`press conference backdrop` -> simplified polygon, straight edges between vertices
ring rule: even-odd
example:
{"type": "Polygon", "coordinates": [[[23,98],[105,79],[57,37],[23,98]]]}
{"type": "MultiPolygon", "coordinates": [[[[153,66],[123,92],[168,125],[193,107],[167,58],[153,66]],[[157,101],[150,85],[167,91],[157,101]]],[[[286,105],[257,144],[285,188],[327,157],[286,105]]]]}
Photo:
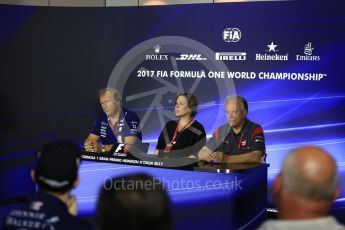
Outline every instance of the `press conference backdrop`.
{"type": "Polygon", "coordinates": [[[344,16],[342,0],[336,0],[326,4],[321,1],[313,1],[312,5],[305,1],[261,2],[140,7],[82,8],[11,6],[0,5],[0,149],[2,158],[40,147],[43,142],[59,138],[69,138],[81,143],[86,137],[100,108],[97,94],[99,89],[108,86],[117,88],[121,93],[124,106],[134,111],[140,116],[144,142],[150,143],[150,152],[154,149],[158,135],[167,120],[174,119],[173,107],[176,94],[182,92],[192,92],[199,99],[199,110],[196,119],[203,124],[209,137],[218,126],[226,122],[223,103],[227,94],[243,95],[249,102],[249,118],[264,127],[270,173],[278,172],[283,158],[289,150],[302,145],[309,144],[322,146],[332,154],[341,167],[345,161],[345,68],[344,64],[345,44],[344,16]]]}

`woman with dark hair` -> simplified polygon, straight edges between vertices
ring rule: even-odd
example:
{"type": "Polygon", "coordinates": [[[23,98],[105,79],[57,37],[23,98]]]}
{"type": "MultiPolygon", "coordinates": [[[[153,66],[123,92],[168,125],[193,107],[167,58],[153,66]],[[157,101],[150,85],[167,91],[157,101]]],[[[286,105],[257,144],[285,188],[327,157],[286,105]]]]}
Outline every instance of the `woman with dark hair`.
{"type": "Polygon", "coordinates": [[[166,123],[165,126],[160,134],[155,152],[155,155],[171,157],[171,158],[190,157],[196,157],[200,149],[205,145],[206,139],[206,134],[203,125],[198,122],[194,118],[197,113],[198,102],[194,95],[187,93],[182,93],[177,95],[175,102],[175,114],[178,118],[178,120],[173,120],[166,123]]]}

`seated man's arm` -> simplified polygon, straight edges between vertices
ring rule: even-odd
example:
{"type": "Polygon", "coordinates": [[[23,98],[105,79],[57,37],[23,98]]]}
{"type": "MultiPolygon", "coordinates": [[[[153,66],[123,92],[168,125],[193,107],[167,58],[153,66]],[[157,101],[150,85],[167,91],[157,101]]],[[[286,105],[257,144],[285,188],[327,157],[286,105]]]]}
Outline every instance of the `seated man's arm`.
{"type": "Polygon", "coordinates": [[[212,136],[205,146],[199,151],[198,155],[198,159],[202,161],[206,161],[209,162],[213,160],[214,160],[213,154],[211,154],[217,150],[220,144],[220,139],[219,135],[220,131],[220,128],[218,128],[213,134],[212,136]]]}
{"type": "Polygon", "coordinates": [[[100,142],[100,135],[101,135],[100,131],[101,127],[101,123],[103,120],[104,119],[102,113],[100,113],[95,121],[91,130],[88,136],[84,142],[84,146],[86,151],[91,152],[102,152],[103,148],[105,151],[109,151],[111,149],[112,145],[102,145],[100,142]]]}
{"type": "Polygon", "coordinates": [[[208,162],[212,160],[213,160],[212,153],[212,151],[208,148],[205,146],[199,151],[198,155],[198,159],[202,161],[206,161],[208,162]]]}
{"type": "Polygon", "coordinates": [[[97,135],[90,133],[86,140],[84,142],[84,147],[86,151],[91,152],[102,152],[102,149],[105,149],[106,152],[110,151],[110,150],[112,147],[112,145],[103,145],[99,143],[100,137],[97,135]]]}
{"type": "Polygon", "coordinates": [[[132,145],[137,143],[138,141],[141,142],[141,132],[139,126],[140,128],[140,120],[136,114],[132,113],[131,113],[126,116],[126,121],[125,132],[124,130],[125,136],[123,142],[126,144],[130,144],[132,145]]]}
{"type": "Polygon", "coordinates": [[[106,152],[110,151],[110,150],[112,147],[112,145],[103,145],[100,143],[99,142],[100,138],[99,136],[92,133],[90,133],[86,140],[84,142],[84,147],[87,152],[102,152],[102,149],[106,150],[104,151],[106,152]]]}
{"type": "Polygon", "coordinates": [[[260,151],[256,150],[248,153],[236,155],[229,155],[223,154],[223,156],[221,160],[221,163],[260,163],[263,154],[262,151],[260,151]]]}
{"type": "Polygon", "coordinates": [[[86,151],[91,152],[95,152],[95,147],[98,142],[100,138],[99,136],[94,134],[90,133],[86,139],[85,139],[84,143],[84,147],[86,151]]]}
{"type": "Polygon", "coordinates": [[[90,133],[84,142],[84,144],[88,141],[97,141],[95,142],[99,141],[100,137],[99,136],[92,133],[90,133]]]}
{"type": "Polygon", "coordinates": [[[125,136],[124,141],[125,144],[135,144],[137,141],[137,137],[135,136],[125,136]]]}

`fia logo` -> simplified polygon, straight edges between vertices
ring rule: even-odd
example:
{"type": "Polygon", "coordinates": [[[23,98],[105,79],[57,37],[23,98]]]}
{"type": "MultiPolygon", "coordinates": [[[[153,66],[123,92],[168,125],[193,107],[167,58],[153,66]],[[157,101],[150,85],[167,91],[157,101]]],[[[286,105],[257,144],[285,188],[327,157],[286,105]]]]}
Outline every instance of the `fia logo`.
{"type": "Polygon", "coordinates": [[[237,28],[227,28],[223,31],[222,36],[225,42],[238,42],[241,38],[241,31],[237,28]]]}

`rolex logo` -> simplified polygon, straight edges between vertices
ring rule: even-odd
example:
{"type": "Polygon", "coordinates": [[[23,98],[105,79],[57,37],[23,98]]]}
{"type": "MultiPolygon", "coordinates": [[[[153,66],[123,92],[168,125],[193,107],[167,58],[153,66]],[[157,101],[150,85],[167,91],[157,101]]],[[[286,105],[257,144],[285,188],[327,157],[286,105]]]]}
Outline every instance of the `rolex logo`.
{"type": "Polygon", "coordinates": [[[161,48],[161,46],[157,44],[158,45],[153,46],[155,54],[148,54],[145,56],[145,60],[156,60],[160,61],[164,60],[168,60],[168,54],[160,54],[161,48]]]}
{"type": "Polygon", "coordinates": [[[161,49],[161,45],[160,47],[158,44],[154,46],[154,50],[156,54],[157,52],[157,55],[160,51],[161,49]]]}

